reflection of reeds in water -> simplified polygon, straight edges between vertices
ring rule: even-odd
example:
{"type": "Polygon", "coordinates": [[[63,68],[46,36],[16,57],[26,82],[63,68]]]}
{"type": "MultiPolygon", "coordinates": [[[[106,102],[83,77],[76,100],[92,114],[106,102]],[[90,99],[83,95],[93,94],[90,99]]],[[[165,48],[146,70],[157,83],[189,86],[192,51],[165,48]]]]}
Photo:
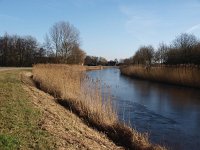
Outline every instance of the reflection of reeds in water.
{"type": "Polygon", "coordinates": [[[120,68],[120,70],[122,74],[134,77],[156,81],[174,84],[200,88],[200,69],[196,66],[171,66],[153,67],[148,67],[133,65],[135,66],[124,66],[120,68]]]}
{"type": "Polygon", "coordinates": [[[90,79],[84,72],[85,68],[82,66],[56,65],[35,65],[33,68],[33,78],[34,80],[40,88],[56,97],[58,102],[72,111],[82,118],[86,123],[104,133],[111,139],[116,143],[130,149],[164,149],[159,146],[154,146],[148,142],[148,137],[145,135],[139,133],[124,124],[119,122],[117,115],[112,103],[110,96],[106,95],[102,96],[102,93],[107,93],[101,90],[107,90],[101,87],[101,81],[90,79]]]}

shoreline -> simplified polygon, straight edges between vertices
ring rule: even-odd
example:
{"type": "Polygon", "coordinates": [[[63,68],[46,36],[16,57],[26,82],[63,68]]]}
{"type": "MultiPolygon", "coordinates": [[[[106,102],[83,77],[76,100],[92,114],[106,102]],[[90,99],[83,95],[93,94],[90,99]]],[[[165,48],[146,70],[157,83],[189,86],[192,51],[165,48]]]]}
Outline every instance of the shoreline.
{"type": "Polygon", "coordinates": [[[1,121],[0,128],[0,149],[68,149],[80,149],[87,150],[85,149],[116,150],[123,150],[124,148],[116,145],[103,134],[89,127],[84,123],[82,119],[77,116],[73,113],[56,102],[55,98],[44,92],[36,88],[34,83],[31,78],[33,74],[29,71],[25,70],[6,70],[0,72],[0,79],[1,89],[0,100],[4,100],[0,104],[0,108],[2,113],[0,120],[1,121]]]}
{"type": "Polygon", "coordinates": [[[19,73],[24,70],[13,70],[8,70],[0,72],[0,74],[7,74],[8,78],[11,75],[16,77],[20,77],[17,82],[22,86],[25,93],[29,95],[28,101],[34,105],[34,109],[37,109],[43,114],[41,118],[37,118],[41,121],[37,123],[39,125],[38,128],[48,133],[51,138],[55,138],[53,142],[56,147],[55,149],[64,148],[73,148],[77,146],[82,149],[86,148],[109,149],[142,149],[140,150],[167,149],[159,145],[153,144],[142,140],[147,140],[148,136],[141,133],[139,133],[133,129],[131,129],[127,126],[118,123],[113,126],[103,126],[98,126],[92,125],[86,120],[82,117],[75,113],[72,108],[68,108],[61,104],[68,103],[66,99],[59,99],[55,97],[50,96],[49,94],[38,89],[32,79],[32,74],[30,71],[25,73],[19,73]],[[132,136],[135,138],[133,142],[137,145],[133,145],[130,147],[119,144],[118,141],[113,140],[113,137],[120,139],[126,143],[128,139],[130,141],[132,136]],[[71,129],[72,129],[73,133],[71,136],[71,129]],[[80,134],[82,138],[79,138],[80,134]],[[120,137],[114,137],[118,135],[120,137]],[[130,136],[129,134],[134,134],[130,136]],[[127,137],[128,134],[130,137],[127,137]],[[119,132],[119,134],[115,132],[119,132]],[[84,140],[85,142],[81,141],[84,140]]]}
{"type": "Polygon", "coordinates": [[[159,83],[174,85],[179,86],[194,88],[200,88],[200,77],[199,79],[200,74],[200,70],[198,67],[194,67],[188,66],[189,67],[181,66],[176,66],[178,67],[170,66],[159,66],[153,67],[155,66],[149,67],[133,65],[128,65],[130,66],[121,66],[120,69],[121,74],[126,76],[138,79],[146,80],[159,83]]]}
{"type": "Polygon", "coordinates": [[[113,115],[113,110],[110,104],[113,102],[109,102],[107,106],[100,101],[102,101],[97,89],[98,85],[93,86],[91,82],[87,83],[88,80],[87,76],[85,79],[80,76],[79,71],[83,72],[82,66],[73,69],[68,65],[65,66],[61,65],[54,65],[38,65],[34,66],[33,71],[33,80],[39,85],[38,88],[48,93],[54,97],[60,105],[71,111],[79,117],[82,118],[85,123],[90,127],[97,130],[99,132],[103,133],[112,141],[117,145],[122,147],[126,149],[157,150],[165,150],[166,148],[156,144],[152,144],[148,139],[148,134],[138,132],[134,129],[123,123],[119,121],[117,117],[115,119],[115,112],[113,115]],[[79,85],[82,85],[87,89],[81,92],[79,85]],[[79,92],[84,93],[86,92],[86,95],[79,95],[80,93],[79,92]],[[86,84],[85,82],[79,83],[79,81],[86,80],[86,84]],[[62,78],[60,79],[56,79],[55,76],[62,78]],[[89,95],[92,96],[88,99],[87,99],[89,95]],[[67,74],[73,74],[73,77],[70,75],[67,74]],[[78,93],[79,97],[77,98],[76,98],[78,93]],[[67,87],[67,83],[69,86],[71,87],[67,87]],[[82,96],[85,99],[81,99],[82,96]],[[65,85],[65,87],[62,86],[65,85]]]}

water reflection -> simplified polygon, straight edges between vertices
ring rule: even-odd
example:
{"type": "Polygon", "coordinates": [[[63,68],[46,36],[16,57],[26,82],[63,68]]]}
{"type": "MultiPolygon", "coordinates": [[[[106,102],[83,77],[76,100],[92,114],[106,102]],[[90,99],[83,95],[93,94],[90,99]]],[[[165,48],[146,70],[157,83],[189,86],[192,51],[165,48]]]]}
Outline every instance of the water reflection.
{"type": "Polygon", "coordinates": [[[117,104],[118,114],[120,119],[130,124],[138,130],[142,132],[150,132],[150,138],[152,142],[159,143],[167,145],[173,149],[199,149],[200,145],[200,94],[199,90],[195,89],[169,85],[150,82],[149,81],[137,80],[121,75],[118,69],[109,69],[87,72],[91,77],[100,79],[105,83],[110,86],[113,99],[115,100],[117,104]]]}

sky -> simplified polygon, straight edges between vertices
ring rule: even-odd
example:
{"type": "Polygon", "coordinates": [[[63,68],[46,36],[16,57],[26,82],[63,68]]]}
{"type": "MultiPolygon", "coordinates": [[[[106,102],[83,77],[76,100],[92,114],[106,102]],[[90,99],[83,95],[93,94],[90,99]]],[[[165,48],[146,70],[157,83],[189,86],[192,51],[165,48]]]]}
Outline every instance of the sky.
{"type": "Polygon", "coordinates": [[[43,43],[45,35],[49,32],[50,27],[55,23],[61,21],[67,21],[74,25],[80,32],[81,47],[88,55],[105,57],[108,60],[117,58],[118,59],[127,58],[133,55],[138,48],[143,45],[147,45],[151,44],[155,49],[161,41],[169,44],[174,38],[182,33],[191,33],[200,38],[200,0],[0,0],[0,36],[4,35],[4,33],[23,35],[31,35],[36,38],[41,43],[43,43]]]}

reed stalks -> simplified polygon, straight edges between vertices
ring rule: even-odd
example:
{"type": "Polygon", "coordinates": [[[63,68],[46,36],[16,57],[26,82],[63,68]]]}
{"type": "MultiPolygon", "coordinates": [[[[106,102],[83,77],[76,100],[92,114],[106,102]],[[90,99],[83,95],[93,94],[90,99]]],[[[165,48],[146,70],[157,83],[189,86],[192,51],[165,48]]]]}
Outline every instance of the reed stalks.
{"type": "Polygon", "coordinates": [[[100,81],[89,78],[85,73],[86,67],[82,66],[58,65],[52,64],[38,64],[33,67],[33,79],[36,83],[39,88],[49,93],[54,96],[61,105],[69,109],[80,117],[90,126],[96,129],[101,132],[103,132],[112,140],[118,145],[122,146],[127,149],[147,149],[151,150],[156,149],[166,149],[160,146],[151,144],[148,140],[147,134],[143,134],[139,133],[133,129],[118,120],[117,114],[113,106],[113,102],[108,96],[102,97],[102,89],[100,81]]]}
{"type": "Polygon", "coordinates": [[[200,68],[197,66],[190,65],[190,66],[183,65],[173,66],[157,66],[147,67],[140,65],[132,65],[128,66],[122,66],[120,69],[121,73],[128,76],[144,79],[161,82],[179,85],[187,86],[191,87],[200,88],[200,68]]]}

